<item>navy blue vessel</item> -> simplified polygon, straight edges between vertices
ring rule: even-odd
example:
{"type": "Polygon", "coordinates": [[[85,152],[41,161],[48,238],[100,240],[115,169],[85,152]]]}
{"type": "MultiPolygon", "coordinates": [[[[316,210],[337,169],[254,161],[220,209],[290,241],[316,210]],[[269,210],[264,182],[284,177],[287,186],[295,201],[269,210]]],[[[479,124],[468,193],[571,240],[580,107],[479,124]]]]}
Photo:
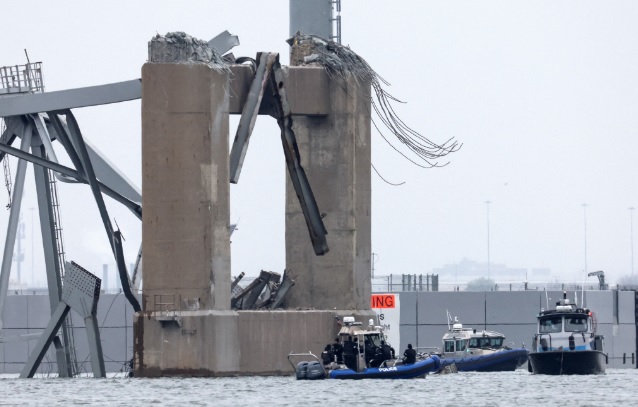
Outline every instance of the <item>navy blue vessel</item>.
{"type": "Polygon", "coordinates": [[[295,369],[297,380],[340,379],[406,379],[424,377],[429,373],[437,372],[442,368],[439,356],[426,354],[417,354],[414,350],[412,359],[406,360],[396,357],[394,349],[386,342],[386,338],[381,327],[373,325],[373,320],[369,320],[369,326],[363,329],[361,322],[356,322],[353,317],[344,317],[342,326],[334,344],[327,345],[320,358],[311,353],[292,353],[288,355],[288,360],[295,369]],[[294,365],[293,358],[299,361],[299,357],[306,357],[315,360],[307,361],[302,361],[294,365]]]}
{"type": "Polygon", "coordinates": [[[349,369],[334,369],[329,371],[328,377],[332,379],[406,379],[424,377],[428,374],[439,371],[441,367],[439,356],[433,355],[419,360],[412,364],[398,364],[394,366],[371,368],[373,367],[366,368],[359,372],[349,369]]]}
{"type": "Polygon", "coordinates": [[[579,308],[575,303],[571,303],[564,291],[562,300],[558,302],[554,310],[542,310],[537,316],[538,321],[537,330],[533,340],[533,349],[529,356],[530,362],[530,371],[536,374],[560,375],[565,374],[604,374],[608,355],[604,353],[603,344],[604,337],[596,333],[597,323],[594,313],[587,308],[579,308]]]}
{"type": "MultiPolygon", "coordinates": [[[[513,371],[527,361],[529,352],[524,348],[511,348],[504,345],[505,336],[497,332],[464,328],[456,316],[449,330],[443,335],[443,351],[439,354],[441,358],[441,367],[445,367],[454,364],[458,371],[478,371],[482,372],[513,371]]],[[[448,322],[451,317],[448,313],[448,322]]]]}

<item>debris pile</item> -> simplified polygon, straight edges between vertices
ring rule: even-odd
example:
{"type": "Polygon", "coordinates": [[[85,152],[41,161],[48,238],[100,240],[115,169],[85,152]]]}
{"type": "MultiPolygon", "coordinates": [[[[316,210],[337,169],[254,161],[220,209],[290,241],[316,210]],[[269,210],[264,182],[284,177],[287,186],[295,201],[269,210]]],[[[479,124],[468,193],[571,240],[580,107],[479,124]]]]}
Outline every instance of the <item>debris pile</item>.
{"type": "Polygon", "coordinates": [[[238,310],[271,309],[281,308],[284,298],[289,289],[295,284],[288,271],[284,270],[283,277],[278,273],[262,270],[257,278],[245,288],[240,287],[238,283],[244,275],[244,273],[240,274],[231,285],[232,292],[231,301],[231,308],[238,310]]]}
{"type": "Polygon", "coordinates": [[[216,50],[209,46],[208,42],[193,37],[183,32],[170,32],[163,36],[158,34],[149,41],[148,46],[148,61],[152,63],[205,63],[216,69],[228,70],[228,64],[216,50]]]}

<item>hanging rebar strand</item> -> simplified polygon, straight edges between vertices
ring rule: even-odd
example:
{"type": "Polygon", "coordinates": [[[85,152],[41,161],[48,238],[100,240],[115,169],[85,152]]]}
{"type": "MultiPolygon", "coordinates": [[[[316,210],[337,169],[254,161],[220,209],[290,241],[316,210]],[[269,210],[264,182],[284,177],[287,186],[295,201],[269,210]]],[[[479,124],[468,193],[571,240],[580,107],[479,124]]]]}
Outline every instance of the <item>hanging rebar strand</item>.
{"type": "Polygon", "coordinates": [[[371,98],[371,104],[380,122],[397,138],[399,142],[407,147],[417,158],[413,159],[401,151],[387,138],[374,120],[371,121],[383,139],[396,151],[415,165],[425,168],[446,166],[448,162],[440,164],[438,160],[460,149],[462,145],[452,138],[440,144],[432,141],[411,128],[401,120],[394,110],[392,102],[403,103],[382,88],[390,84],[376,73],[365,60],[348,48],[340,44],[312,35],[298,33],[286,42],[293,46],[293,58],[295,53],[294,48],[298,46],[302,51],[297,54],[301,58],[295,62],[299,65],[316,64],[324,67],[329,76],[344,79],[343,84],[348,83],[344,80],[352,75],[356,81],[369,81],[375,94],[375,98],[371,98]]]}

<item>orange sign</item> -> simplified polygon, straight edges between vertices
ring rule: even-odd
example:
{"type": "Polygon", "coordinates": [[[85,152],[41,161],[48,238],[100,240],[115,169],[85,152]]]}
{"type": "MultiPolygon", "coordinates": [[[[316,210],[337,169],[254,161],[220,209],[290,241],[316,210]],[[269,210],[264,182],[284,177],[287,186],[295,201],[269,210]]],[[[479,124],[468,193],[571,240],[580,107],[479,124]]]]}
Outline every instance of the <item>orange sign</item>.
{"type": "Polygon", "coordinates": [[[382,309],[391,308],[395,308],[395,294],[373,294],[371,297],[371,308],[384,308],[382,309]]]}

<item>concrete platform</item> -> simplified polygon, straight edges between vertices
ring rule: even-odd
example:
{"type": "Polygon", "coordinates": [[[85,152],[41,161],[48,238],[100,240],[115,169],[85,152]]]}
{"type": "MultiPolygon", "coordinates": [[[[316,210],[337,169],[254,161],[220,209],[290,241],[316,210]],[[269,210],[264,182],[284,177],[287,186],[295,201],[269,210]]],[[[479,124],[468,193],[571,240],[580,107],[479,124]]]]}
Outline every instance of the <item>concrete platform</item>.
{"type": "Polygon", "coordinates": [[[227,311],[210,311],[149,312],[137,313],[134,319],[135,377],[161,377],[165,376],[204,377],[267,375],[290,375],[294,373],[286,355],[292,352],[311,352],[319,356],[326,344],[332,342],[339,329],[335,316],[352,315],[364,324],[375,315],[373,311],[319,310],[227,311]]]}

